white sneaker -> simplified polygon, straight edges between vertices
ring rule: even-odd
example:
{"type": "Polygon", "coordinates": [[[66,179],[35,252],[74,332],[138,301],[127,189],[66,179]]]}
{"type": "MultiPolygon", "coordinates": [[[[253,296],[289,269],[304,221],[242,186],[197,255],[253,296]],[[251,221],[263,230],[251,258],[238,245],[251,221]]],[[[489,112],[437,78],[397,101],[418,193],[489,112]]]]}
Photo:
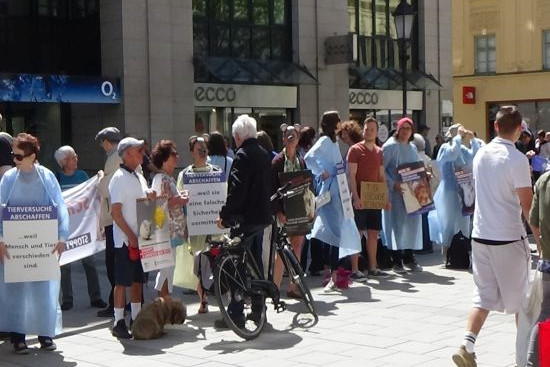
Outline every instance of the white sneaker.
{"type": "Polygon", "coordinates": [[[324,288],[323,291],[323,292],[328,293],[334,292],[339,290],[338,289],[335,285],[332,279],[332,277],[324,288]]]}

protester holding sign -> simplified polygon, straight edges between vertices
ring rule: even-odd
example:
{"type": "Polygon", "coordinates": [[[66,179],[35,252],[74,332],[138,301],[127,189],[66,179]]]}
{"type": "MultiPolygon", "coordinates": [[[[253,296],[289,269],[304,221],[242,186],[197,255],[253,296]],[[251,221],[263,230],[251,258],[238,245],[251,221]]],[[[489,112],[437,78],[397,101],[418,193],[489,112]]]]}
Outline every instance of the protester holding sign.
{"type": "MultiPolygon", "coordinates": [[[[86,181],[89,178],[86,172],[78,169],[78,157],[72,146],[63,146],[56,150],[54,156],[61,169],[56,175],[62,191],[64,191],[86,181]]],[[[102,308],[108,307],[101,297],[100,287],[96,268],[94,255],[81,259],[81,263],[85,271],[91,307],[102,308]]],[[[73,299],[71,275],[71,264],[61,265],[61,290],[62,296],[61,311],[70,310],[73,306],[73,299]]]]}
{"type": "MultiPolygon", "coordinates": [[[[0,330],[10,331],[11,341],[17,354],[29,354],[25,339],[26,334],[38,335],[41,349],[50,351],[55,350],[56,346],[52,339],[57,334],[61,332],[61,315],[58,298],[60,285],[58,279],[45,281],[5,283],[5,265],[10,259],[10,243],[4,243],[5,232],[2,225],[0,236],[0,270],[0,309],[2,313],[0,320],[0,330]]],[[[55,207],[57,214],[57,232],[54,237],[58,239],[56,243],[51,244],[53,251],[47,250],[47,254],[54,253],[60,254],[64,250],[69,228],[68,212],[64,203],[59,185],[53,173],[37,163],[37,156],[40,150],[40,146],[37,138],[29,134],[21,133],[15,138],[12,148],[12,154],[16,167],[7,171],[0,182],[0,204],[10,207],[15,206],[32,209],[40,206],[55,207]]],[[[27,228],[32,228],[32,221],[28,221],[27,228]]],[[[23,278],[22,272],[16,275],[23,278]]],[[[30,253],[22,256],[33,256],[30,253]]],[[[38,265],[36,261],[32,266],[38,265]]]]}
{"type": "Polygon", "coordinates": [[[318,196],[328,198],[328,202],[316,210],[317,214],[311,236],[330,245],[329,263],[331,271],[331,277],[324,290],[328,292],[336,291],[336,272],[340,258],[360,252],[360,236],[352,217],[345,215],[342,203],[341,191],[337,177],[340,173],[337,166],[343,167],[343,163],[336,137],[340,121],[340,118],[337,111],[328,111],[323,114],[321,121],[323,134],[305,156],[305,162],[319,182],[317,189],[318,196]]]}
{"type": "MultiPolygon", "coordinates": [[[[300,125],[289,126],[282,123],[281,128],[283,135],[283,143],[284,147],[282,151],[276,155],[272,162],[272,192],[275,193],[281,186],[281,173],[302,171],[306,168],[303,159],[297,154],[297,149],[300,133],[300,125]]],[[[291,246],[298,260],[301,258],[301,250],[304,239],[304,234],[289,236],[291,246]]],[[[285,226],[287,219],[283,205],[284,204],[278,201],[273,204],[275,213],[278,221],[278,225],[285,226]]],[[[283,276],[283,264],[281,259],[277,256],[275,263],[273,278],[276,285],[279,287],[283,276]]],[[[301,298],[303,297],[295,283],[290,282],[286,296],[294,298],[301,298]]]]}
{"type": "Polygon", "coordinates": [[[468,238],[471,231],[470,216],[474,211],[464,211],[464,205],[472,209],[475,198],[473,188],[473,178],[472,174],[473,160],[480,147],[479,142],[474,138],[474,134],[458,123],[450,127],[446,135],[447,142],[442,145],[437,156],[437,164],[442,177],[434,196],[435,210],[428,214],[431,240],[443,246],[444,253],[449,246],[455,233],[461,232],[468,238]],[[457,172],[461,172],[458,177],[464,188],[462,198],[459,194],[461,188],[457,182],[457,172]],[[470,184],[464,179],[469,176],[470,184]]]}
{"type": "MultiPolygon", "coordinates": [[[[208,312],[208,299],[197,277],[193,272],[194,256],[197,252],[204,250],[206,246],[207,236],[205,233],[200,235],[189,235],[189,251],[178,248],[175,274],[174,278],[177,285],[183,287],[191,289],[196,289],[200,299],[200,305],[198,313],[202,314],[208,312]]],[[[221,169],[208,163],[207,164],[208,150],[206,140],[204,136],[192,136],[189,140],[189,151],[194,162],[179,173],[177,181],[177,190],[183,193],[186,174],[201,173],[207,173],[216,171],[221,173],[221,169]]],[[[188,200],[194,201],[192,194],[188,200]]],[[[215,221],[213,225],[215,228],[215,221]]]]}
{"type": "MultiPolygon", "coordinates": [[[[368,269],[368,276],[375,277],[387,277],[388,275],[378,269],[376,260],[378,235],[382,227],[382,217],[381,208],[376,208],[370,205],[365,206],[361,198],[367,195],[361,189],[362,182],[387,184],[384,172],[383,156],[382,151],[376,144],[376,139],[378,132],[378,123],[375,118],[369,117],[364,121],[363,132],[363,141],[353,145],[349,149],[347,157],[355,220],[358,229],[361,235],[366,237],[367,241],[368,269]]],[[[359,255],[352,255],[351,259],[352,273],[351,278],[358,280],[362,279],[366,280],[365,275],[359,271],[358,264],[358,259],[359,255]]],[[[390,205],[386,196],[385,209],[390,209],[390,205]]]]}
{"type": "MultiPolygon", "coordinates": [[[[173,174],[178,162],[179,155],[176,149],[176,145],[171,140],[161,140],[154,148],[152,154],[152,160],[154,165],[162,170],[153,177],[152,188],[156,192],[158,196],[165,195],[168,197],[168,206],[170,218],[170,234],[172,245],[175,246],[182,244],[187,238],[185,218],[183,211],[183,207],[190,201],[188,197],[178,192],[175,180],[173,174]]],[[[156,277],[155,287],[160,297],[169,298],[172,291],[174,272],[174,267],[160,269],[156,277]]],[[[174,258],[176,252],[173,248],[174,258]]]]}
{"type": "Polygon", "coordinates": [[[115,283],[114,296],[114,325],[112,331],[112,335],[118,338],[125,339],[131,338],[124,319],[124,308],[126,304],[126,288],[130,287],[131,301],[131,319],[135,320],[141,309],[142,291],[142,285],[145,281],[142,265],[140,260],[138,243],[137,200],[147,197],[151,199],[157,195],[148,189],[145,178],[136,170],[143,160],[144,148],[144,141],[129,137],[121,140],[117,147],[117,151],[123,162],[113,176],[109,184],[109,189],[111,201],[111,213],[114,223],[113,229],[115,270],[114,279],[115,283]]]}
{"type": "Polygon", "coordinates": [[[404,190],[399,179],[398,167],[408,163],[421,162],[416,147],[412,144],[413,134],[413,121],[407,116],[398,121],[396,134],[387,140],[382,149],[391,207],[391,210],[384,210],[382,215],[385,246],[392,250],[393,270],[397,273],[405,273],[404,264],[412,271],[421,271],[422,268],[416,261],[412,250],[422,250],[422,240],[421,219],[420,215],[409,216],[406,210],[403,196],[404,190]]]}

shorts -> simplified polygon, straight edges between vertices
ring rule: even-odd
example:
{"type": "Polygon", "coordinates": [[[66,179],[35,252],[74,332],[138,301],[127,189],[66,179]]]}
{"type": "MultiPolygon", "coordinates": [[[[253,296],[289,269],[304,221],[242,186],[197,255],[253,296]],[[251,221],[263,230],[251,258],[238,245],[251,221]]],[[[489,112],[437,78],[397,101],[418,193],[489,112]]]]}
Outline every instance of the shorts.
{"type": "Polygon", "coordinates": [[[129,287],[134,283],[145,283],[145,278],[142,266],[141,261],[130,261],[128,253],[128,248],[125,243],[121,248],[115,248],[115,258],[114,271],[115,285],[129,287]]]}
{"type": "Polygon", "coordinates": [[[354,210],[355,223],[359,231],[370,230],[375,230],[380,231],[382,228],[382,219],[381,210],[377,209],[362,209],[360,210],[354,210]]]}
{"type": "Polygon", "coordinates": [[[472,260],[473,278],[475,283],[473,301],[473,307],[492,311],[496,311],[514,314],[518,312],[527,293],[531,253],[526,239],[503,245],[485,245],[472,240],[472,260]]]}

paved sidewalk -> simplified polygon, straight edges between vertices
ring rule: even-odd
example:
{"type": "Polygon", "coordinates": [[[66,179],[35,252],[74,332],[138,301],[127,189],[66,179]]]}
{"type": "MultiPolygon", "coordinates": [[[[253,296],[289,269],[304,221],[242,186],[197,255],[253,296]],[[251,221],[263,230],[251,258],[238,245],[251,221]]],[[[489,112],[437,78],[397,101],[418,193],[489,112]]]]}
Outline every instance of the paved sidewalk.
{"type": "MultiPolygon", "coordinates": [[[[198,304],[196,296],[181,296],[180,290],[175,293],[188,304],[188,320],[182,325],[166,327],[166,334],[158,340],[146,341],[119,341],[110,335],[111,320],[95,317],[96,309],[89,308],[84,273],[80,264],[74,265],[73,276],[75,307],[63,315],[64,333],[57,337],[58,352],[44,352],[38,349],[36,337],[28,340],[32,351],[28,356],[15,356],[8,341],[0,341],[0,367],[25,366],[55,367],[90,366],[121,367],[163,366],[242,366],[251,367],[282,366],[286,367],[328,365],[332,367],[367,366],[401,367],[405,366],[440,367],[453,366],[450,356],[461,342],[472,293],[472,278],[469,272],[448,270],[442,267],[441,254],[418,255],[419,262],[424,266],[424,272],[395,275],[380,281],[370,280],[365,284],[356,284],[340,294],[323,294],[320,277],[309,278],[320,315],[317,325],[307,328],[301,326],[308,316],[295,313],[304,310],[302,305],[290,299],[288,311],[278,314],[271,311],[267,314],[269,323],[261,336],[253,341],[245,342],[230,331],[214,330],[213,321],[221,316],[214,305],[210,304],[210,314],[197,315],[198,304]]],[[[515,329],[514,316],[491,313],[476,345],[477,358],[479,367],[515,366],[515,329]]],[[[106,288],[106,278],[99,258],[98,265],[104,292],[106,288]]],[[[148,283],[146,301],[153,299],[152,282],[148,283]]]]}

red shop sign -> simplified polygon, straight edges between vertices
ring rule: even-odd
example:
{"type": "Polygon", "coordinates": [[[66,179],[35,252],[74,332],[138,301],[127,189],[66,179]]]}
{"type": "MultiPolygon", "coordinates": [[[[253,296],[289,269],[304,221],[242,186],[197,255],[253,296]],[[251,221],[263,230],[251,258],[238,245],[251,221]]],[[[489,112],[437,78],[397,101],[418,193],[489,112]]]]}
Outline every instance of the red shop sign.
{"type": "Polygon", "coordinates": [[[475,104],[476,100],[475,96],[476,90],[475,92],[475,87],[469,86],[464,86],[463,89],[462,93],[463,99],[463,104],[475,104]]]}

